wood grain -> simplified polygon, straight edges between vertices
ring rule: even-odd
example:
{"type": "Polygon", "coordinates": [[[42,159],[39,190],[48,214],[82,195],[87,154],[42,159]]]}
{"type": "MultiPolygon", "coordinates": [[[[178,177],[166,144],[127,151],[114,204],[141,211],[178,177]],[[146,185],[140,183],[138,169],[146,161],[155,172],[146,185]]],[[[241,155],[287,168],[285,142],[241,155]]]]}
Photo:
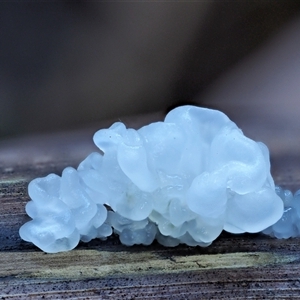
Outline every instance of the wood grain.
{"type": "MultiPolygon", "coordinates": [[[[94,240],[86,244],[82,243],[72,252],[53,254],[45,254],[31,244],[21,240],[18,234],[19,227],[28,220],[23,207],[28,202],[27,187],[28,183],[32,178],[44,176],[52,172],[60,174],[63,168],[70,165],[76,167],[81,160],[95,148],[92,144],[91,138],[94,131],[102,124],[84,130],[14,139],[0,142],[0,269],[0,299],[64,299],[68,298],[85,299],[244,299],[280,298],[285,299],[300,298],[300,256],[299,251],[300,239],[277,240],[258,234],[231,235],[225,232],[208,248],[181,246],[166,249],[155,242],[149,247],[140,246],[126,247],[120,244],[117,237],[113,236],[106,241],[94,240]]],[[[272,152],[272,172],[277,184],[295,190],[300,187],[299,155],[294,151],[290,151],[287,144],[285,151],[272,152]]],[[[129,126],[137,127],[152,120],[158,119],[159,115],[128,121],[129,126]]],[[[263,133],[268,137],[268,131],[263,133]]]]}

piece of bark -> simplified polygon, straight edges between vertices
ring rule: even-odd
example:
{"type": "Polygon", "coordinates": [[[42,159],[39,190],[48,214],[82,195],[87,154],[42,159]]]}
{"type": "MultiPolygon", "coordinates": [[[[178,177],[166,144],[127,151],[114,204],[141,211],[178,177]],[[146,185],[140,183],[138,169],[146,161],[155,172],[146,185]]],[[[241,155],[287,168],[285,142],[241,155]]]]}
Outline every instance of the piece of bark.
{"type": "MultiPolygon", "coordinates": [[[[65,298],[104,299],[222,299],[271,298],[280,297],[284,299],[298,297],[300,292],[299,273],[300,267],[298,250],[299,246],[299,239],[278,240],[259,234],[232,235],[224,232],[211,246],[204,248],[181,245],[174,248],[166,248],[155,242],[149,247],[140,246],[128,247],[121,245],[117,237],[113,236],[104,241],[94,240],[87,244],[82,243],[73,251],[55,254],[45,254],[33,245],[21,240],[18,234],[19,227],[29,219],[23,208],[28,201],[27,188],[29,181],[36,177],[44,176],[52,172],[59,174],[67,166],[77,167],[78,163],[87,155],[96,149],[92,142],[92,135],[98,128],[110,126],[108,121],[87,129],[69,132],[12,139],[0,142],[0,168],[1,172],[0,189],[0,299],[41,299],[65,298]]],[[[300,171],[297,167],[300,157],[287,144],[284,151],[272,152],[272,172],[276,183],[295,191],[299,186],[300,171]]],[[[162,113],[131,120],[122,120],[128,125],[136,128],[155,120],[162,119],[162,113]]],[[[273,134],[271,130],[262,128],[263,135],[268,136],[273,134]]]]}

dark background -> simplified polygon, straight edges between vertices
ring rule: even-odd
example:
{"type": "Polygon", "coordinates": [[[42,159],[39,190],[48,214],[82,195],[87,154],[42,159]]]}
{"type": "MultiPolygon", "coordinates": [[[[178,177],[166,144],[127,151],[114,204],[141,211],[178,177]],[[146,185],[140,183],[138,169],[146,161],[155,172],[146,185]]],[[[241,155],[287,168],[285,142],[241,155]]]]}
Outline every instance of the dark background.
{"type": "Polygon", "coordinates": [[[179,104],[192,103],[224,109],[234,107],[236,99],[232,98],[232,103],[227,104],[226,96],[221,106],[220,101],[200,96],[213,89],[215,81],[258,49],[300,15],[300,1],[216,1],[182,2],[120,2],[78,1],[36,2],[20,1],[18,2],[0,2],[0,137],[84,127],[91,123],[107,119],[117,119],[123,116],[168,109],[179,104]]]}

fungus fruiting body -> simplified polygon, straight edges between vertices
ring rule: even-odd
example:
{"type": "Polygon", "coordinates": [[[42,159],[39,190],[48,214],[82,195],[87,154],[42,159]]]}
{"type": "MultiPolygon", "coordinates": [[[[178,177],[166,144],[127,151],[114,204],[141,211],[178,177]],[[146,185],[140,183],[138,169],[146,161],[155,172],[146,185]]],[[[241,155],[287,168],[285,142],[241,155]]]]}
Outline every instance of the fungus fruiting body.
{"type": "Polygon", "coordinates": [[[226,115],[219,111],[191,106],[183,106],[170,111],[163,122],[156,122],[143,127],[138,130],[127,129],[123,123],[117,122],[107,129],[102,129],[95,133],[94,142],[101,151],[90,154],[76,169],[69,167],[64,170],[61,177],[54,174],[32,180],[27,188],[31,199],[26,206],[26,212],[33,219],[20,227],[20,235],[22,239],[33,243],[45,252],[55,252],[71,250],[81,241],[87,242],[95,238],[104,239],[114,233],[118,234],[121,242],[126,245],[142,244],[147,245],[152,243],[154,239],[166,246],[175,246],[182,243],[192,246],[208,246],[219,236],[223,229],[232,233],[259,232],[273,225],[282,217],[284,209],[283,201],[276,192],[274,182],[271,176],[268,148],[262,143],[254,141],[244,136],[242,132],[226,115]]]}

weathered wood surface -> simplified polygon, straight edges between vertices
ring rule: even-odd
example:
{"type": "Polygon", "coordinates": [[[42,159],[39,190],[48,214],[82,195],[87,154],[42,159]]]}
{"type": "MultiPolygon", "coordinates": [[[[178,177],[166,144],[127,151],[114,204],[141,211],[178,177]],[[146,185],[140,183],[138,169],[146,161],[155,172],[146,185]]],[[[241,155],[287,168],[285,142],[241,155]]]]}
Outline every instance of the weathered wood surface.
{"type": "MultiPolygon", "coordinates": [[[[63,168],[70,165],[75,167],[88,154],[95,149],[90,138],[97,127],[86,130],[16,139],[0,142],[0,256],[0,299],[63,299],[67,298],[86,299],[190,299],[248,299],[277,298],[288,299],[300,297],[300,256],[299,251],[300,239],[277,240],[258,234],[232,235],[224,233],[208,248],[180,246],[173,248],[165,248],[156,243],[149,247],[137,246],[128,248],[120,244],[116,237],[112,237],[105,241],[94,240],[87,244],[82,243],[72,252],[53,254],[45,254],[34,246],[21,240],[18,234],[19,227],[28,220],[23,207],[28,202],[27,188],[28,182],[33,178],[47,175],[52,172],[60,174],[63,168]]],[[[272,153],[272,172],[277,183],[295,191],[300,185],[300,156],[286,144],[286,151],[280,151],[272,153]]],[[[272,129],[265,129],[264,136],[272,135],[272,129]]],[[[136,127],[150,119],[133,122],[136,127]]],[[[277,143],[283,143],[281,138],[277,143]]]]}

